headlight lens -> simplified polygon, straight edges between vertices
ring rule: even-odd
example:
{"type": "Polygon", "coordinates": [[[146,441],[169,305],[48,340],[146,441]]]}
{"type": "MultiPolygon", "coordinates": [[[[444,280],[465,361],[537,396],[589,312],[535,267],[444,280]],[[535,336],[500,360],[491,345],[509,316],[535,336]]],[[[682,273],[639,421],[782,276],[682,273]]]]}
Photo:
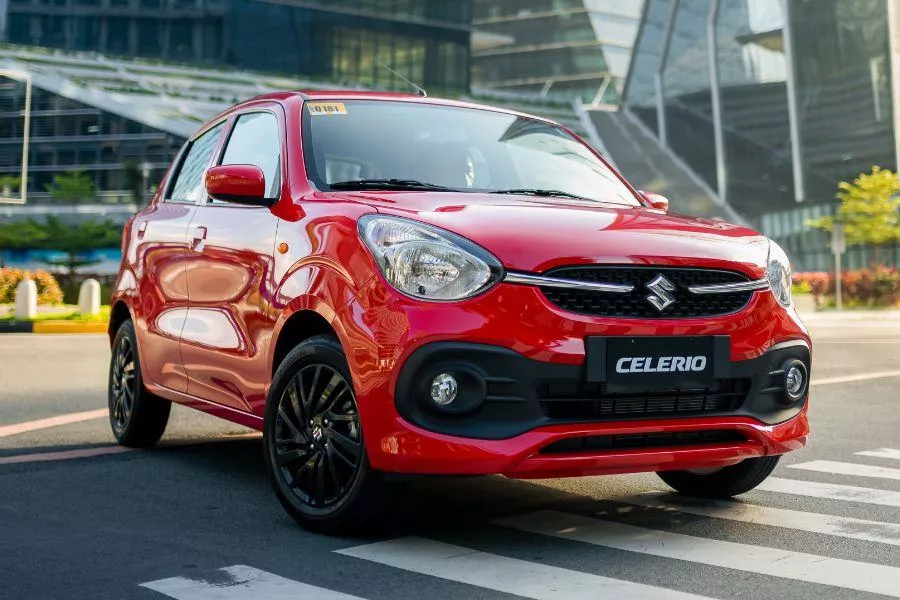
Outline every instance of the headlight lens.
{"type": "Polygon", "coordinates": [[[790,264],[787,254],[784,251],[778,244],[770,240],[767,268],[767,277],[772,292],[776,299],[782,306],[787,307],[791,305],[791,300],[792,278],[790,264]]]}
{"type": "Polygon", "coordinates": [[[359,220],[359,229],[361,237],[371,251],[381,271],[390,284],[402,293],[424,300],[448,301],[465,299],[484,291],[499,280],[503,271],[501,263],[487,251],[474,243],[448,231],[404,218],[375,215],[366,215],[359,220]]]}

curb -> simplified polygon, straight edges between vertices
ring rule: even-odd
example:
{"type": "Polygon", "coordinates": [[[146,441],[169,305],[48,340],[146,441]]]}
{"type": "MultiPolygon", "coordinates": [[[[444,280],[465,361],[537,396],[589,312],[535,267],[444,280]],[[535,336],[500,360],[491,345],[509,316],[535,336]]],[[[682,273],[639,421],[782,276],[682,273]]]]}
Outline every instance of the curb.
{"type": "Polygon", "coordinates": [[[9,333],[57,334],[88,334],[107,333],[108,324],[104,322],[53,321],[53,320],[32,322],[28,321],[0,321],[0,334],[9,333]]]}

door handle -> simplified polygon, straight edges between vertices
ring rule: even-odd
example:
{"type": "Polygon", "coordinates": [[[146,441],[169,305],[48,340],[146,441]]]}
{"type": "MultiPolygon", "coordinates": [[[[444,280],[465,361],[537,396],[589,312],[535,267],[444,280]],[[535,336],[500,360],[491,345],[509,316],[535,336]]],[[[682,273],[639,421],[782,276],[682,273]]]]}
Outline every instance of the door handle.
{"type": "Polygon", "coordinates": [[[142,240],[145,235],[148,225],[147,221],[141,221],[138,227],[137,233],[137,237],[140,241],[141,238],[142,240]]]}
{"type": "Polygon", "coordinates": [[[193,238],[191,245],[191,249],[196,252],[202,252],[205,246],[207,233],[207,228],[204,226],[198,226],[194,228],[193,238]]]}

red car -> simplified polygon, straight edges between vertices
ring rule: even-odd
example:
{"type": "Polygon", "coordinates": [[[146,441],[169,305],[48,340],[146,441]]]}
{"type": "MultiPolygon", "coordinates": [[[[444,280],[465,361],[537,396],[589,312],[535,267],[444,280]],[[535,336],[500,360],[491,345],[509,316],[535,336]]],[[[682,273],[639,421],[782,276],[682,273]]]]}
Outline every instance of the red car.
{"type": "Polygon", "coordinates": [[[401,94],[342,92],[284,92],[243,102],[210,121],[185,145],[151,203],[125,226],[122,263],[112,303],[109,402],[112,430],[121,445],[150,446],[162,436],[173,401],[264,431],[265,458],[278,499],[297,522],[322,531],[357,527],[381,506],[387,474],[501,475],[533,478],[655,471],[672,487],[690,495],[728,497],[754,488],[774,469],[780,454],[803,447],[808,435],[809,336],[792,305],[789,261],[780,246],[752,230],[723,222],[668,214],[665,198],[633,189],[601,156],[564,127],[546,120],[491,107],[401,94]]]}

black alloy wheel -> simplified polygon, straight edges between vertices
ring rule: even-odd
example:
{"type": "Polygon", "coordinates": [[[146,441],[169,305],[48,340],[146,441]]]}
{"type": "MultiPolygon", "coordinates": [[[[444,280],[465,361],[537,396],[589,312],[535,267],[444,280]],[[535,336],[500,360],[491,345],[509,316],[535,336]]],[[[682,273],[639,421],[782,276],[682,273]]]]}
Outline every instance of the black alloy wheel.
{"type": "Polygon", "coordinates": [[[118,443],[125,446],[138,448],[152,446],[158,441],[164,432],[169,418],[171,403],[150,393],[144,386],[140,364],[137,340],[133,324],[130,320],[126,320],[118,329],[112,345],[112,353],[109,372],[108,391],[109,418],[112,431],[118,443]]]}
{"type": "Polygon", "coordinates": [[[118,341],[112,361],[110,378],[111,410],[110,418],[113,429],[120,434],[125,431],[131,417],[136,391],[136,379],[135,374],[136,356],[130,336],[124,336],[118,341]]]}
{"type": "Polygon", "coordinates": [[[361,428],[353,390],[341,374],[328,365],[315,364],[304,367],[292,377],[279,402],[275,425],[275,459],[283,477],[299,500],[310,508],[319,509],[333,505],[342,499],[358,474],[363,457],[361,428]]]}
{"type": "Polygon", "coordinates": [[[274,376],[266,408],[264,427],[264,452],[272,486],[281,504],[293,519],[308,529],[330,533],[360,533],[384,507],[385,490],[382,474],[372,469],[367,456],[357,400],[345,354],[337,339],[328,335],[317,335],[300,343],[283,359],[274,376]]]}

